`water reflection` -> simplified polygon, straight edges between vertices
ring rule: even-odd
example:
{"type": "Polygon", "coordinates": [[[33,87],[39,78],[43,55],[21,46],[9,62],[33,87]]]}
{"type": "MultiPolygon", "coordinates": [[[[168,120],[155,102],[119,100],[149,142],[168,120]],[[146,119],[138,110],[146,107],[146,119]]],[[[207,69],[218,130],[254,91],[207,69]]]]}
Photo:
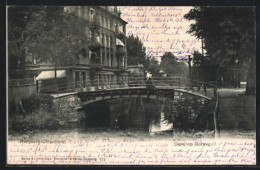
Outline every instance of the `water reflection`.
{"type": "Polygon", "coordinates": [[[157,133],[166,132],[172,131],[173,127],[173,124],[168,124],[164,121],[163,120],[165,119],[163,119],[165,115],[165,114],[162,110],[161,108],[160,114],[161,116],[160,115],[160,119],[159,121],[155,120],[151,120],[150,122],[149,129],[149,133],[153,135],[153,134],[157,133]]]}
{"type": "Polygon", "coordinates": [[[148,132],[152,134],[157,133],[164,131],[169,131],[173,129],[171,124],[168,125],[163,122],[164,113],[162,111],[162,104],[159,100],[136,98],[128,98],[126,99],[121,99],[109,100],[97,102],[84,106],[83,110],[86,116],[85,122],[86,124],[86,128],[101,128],[99,127],[123,130],[129,129],[128,130],[144,131],[148,132]]]}

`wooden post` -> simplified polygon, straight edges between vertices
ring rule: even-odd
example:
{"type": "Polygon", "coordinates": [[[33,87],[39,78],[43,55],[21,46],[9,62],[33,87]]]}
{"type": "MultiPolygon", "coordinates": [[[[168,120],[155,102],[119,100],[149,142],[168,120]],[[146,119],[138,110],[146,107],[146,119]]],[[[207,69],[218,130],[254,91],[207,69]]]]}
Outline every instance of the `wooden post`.
{"type": "Polygon", "coordinates": [[[39,87],[38,80],[36,80],[36,90],[37,94],[39,90],[37,89],[39,89],[38,85],[39,87]]]}
{"type": "Polygon", "coordinates": [[[219,101],[218,97],[219,99],[219,96],[217,92],[218,91],[214,91],[216,92],[216,103],[214,111],[214,130],[215,138],[219,138],[220,136],[219,124],[218,117],[218,113],[219,101]]]}
{"type": "Polygon", "coordinates": [[[55,83],[55,87],[56,95],[58,93],[57,80],[57,62],[55,60],[55,68],[54,73],[55,77],[54,75],[55,79],[54,77],[55,81],[54,79],[55,83]]]}

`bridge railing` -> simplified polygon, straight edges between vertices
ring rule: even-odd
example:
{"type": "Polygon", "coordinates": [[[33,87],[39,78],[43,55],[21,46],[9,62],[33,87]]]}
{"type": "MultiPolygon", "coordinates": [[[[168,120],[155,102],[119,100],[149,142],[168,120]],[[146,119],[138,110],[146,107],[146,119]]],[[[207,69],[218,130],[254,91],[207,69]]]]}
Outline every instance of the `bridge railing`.
{"type": "Polygon", "coordinates": [[[129,77],[128,80],[117,79],[119,80],[114,81],[103,79],[88,80],[84,81],[83,80],[79,81],[67,81],[63,83],[52,84],[48,86],[44,85],[41,85],[37,92],[48,93],[52,94],[55,93],[66,93],[84,91],[93,91],[113,89],[134,88],[142,87],[151,88],[159,88],[174,89],[178,89],[200,94],[212,98],[215,96],[216,85],[205,82],[194,80],[178,77],[153,77],[149,79],[142,77],[129,77]]]}
{"type": "Polygon", "coordinates": [[[216,89],[216,85],[209,83],[201,81],[183,78],[181,77],[153,77],[149,79],[145,78],[136,77],[133,77],[129,78],[129,86],[132,87],[145,86],[149,87],[166,88],[182,89],[188,91],[195,93],[196,93],[207,96],[211,98],[215,96],[215,94],[214,90],[216,89]]]}
{"type": "MultiPolygon", "coordinates": [[[[38,88],[38,92],[45,93],[53,94],[62,93],[67,93],[83,91],[95,91],[111,89],[115,89],[130,88],[127,81],[118,80],[117,82],[113,82],[97,80],[92,80],[94,81],[69,81],[62,83],[57,83],[55,86],[55,83],[51,85],[45,86],[47,85],[41,85],[39,89],[38,88]]],[[[140,87],[145,85],[137,86],[140,87]]]]}

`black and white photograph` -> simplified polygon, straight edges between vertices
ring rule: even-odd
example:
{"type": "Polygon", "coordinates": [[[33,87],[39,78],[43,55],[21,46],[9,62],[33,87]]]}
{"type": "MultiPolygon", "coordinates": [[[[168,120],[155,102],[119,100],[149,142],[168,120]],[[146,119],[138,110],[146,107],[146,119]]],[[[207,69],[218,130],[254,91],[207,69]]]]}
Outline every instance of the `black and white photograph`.
{"type": "Polygon", "coordinates": [[[6,60],[7,142],[7,165],[13,165],[256,165],[256,6],[117,6],[15,5],[6,5],[6,60]]]}

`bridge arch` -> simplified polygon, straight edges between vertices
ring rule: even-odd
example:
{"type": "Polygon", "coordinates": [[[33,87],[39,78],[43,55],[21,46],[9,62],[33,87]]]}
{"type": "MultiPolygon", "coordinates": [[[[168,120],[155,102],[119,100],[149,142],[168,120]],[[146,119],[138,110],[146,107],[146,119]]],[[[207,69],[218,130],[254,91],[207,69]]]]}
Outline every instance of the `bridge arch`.
{"type": "Polygon", "coordinates": [[[170,88],[166,89],[150,88],[136,88],[134,89],[122,89],[114,90],[116,89],[110,90],[101,91],[87,92],[78,92],[78,94],[77,94],[81,101],[81,105],[83,106],[91,103],[100,101],[105,100],[113,99],[136,98],[141,98],[152,99],[162,101],[165,97],[169,97],[173,99],[175,98],[179,98],[184,94],[195,96],[202,98],[203,99],[210,100],[212,99],[208,97],[203,95],[198,94],[183,90],[170,88]]]}

